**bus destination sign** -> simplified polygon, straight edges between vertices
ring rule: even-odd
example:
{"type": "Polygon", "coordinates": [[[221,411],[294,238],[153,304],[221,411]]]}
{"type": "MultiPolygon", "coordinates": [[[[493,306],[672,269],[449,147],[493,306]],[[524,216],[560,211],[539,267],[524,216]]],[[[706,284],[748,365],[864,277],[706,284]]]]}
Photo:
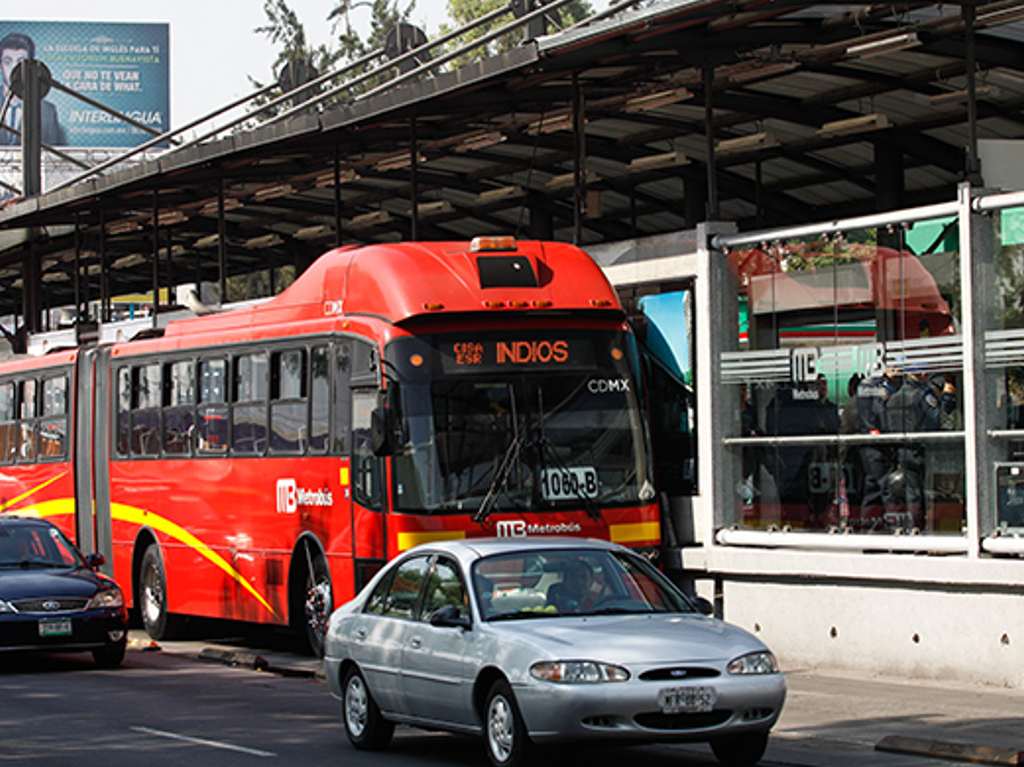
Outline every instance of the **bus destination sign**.
{"type": "Polygon", "coordinates": [[[594,359],[592,342],[588,339],[570,339],[560,338],[542,339],[481,340],[462,339],[445,342],[441,346],[442,368],[447,373],[489,372],[520,369],[561,369],[572,370],[592,367],[594,359]]]}

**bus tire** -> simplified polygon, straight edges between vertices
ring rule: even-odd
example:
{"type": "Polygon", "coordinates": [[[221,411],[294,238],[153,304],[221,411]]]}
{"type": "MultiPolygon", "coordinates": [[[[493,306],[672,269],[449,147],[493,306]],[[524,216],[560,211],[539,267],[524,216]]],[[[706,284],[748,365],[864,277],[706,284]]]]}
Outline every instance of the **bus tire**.
{"type": "Polygon", "coordinates": [[[166,573],[159,544],[153,543],[147,547],[142,558],[137,579],[137,603],[143,627],[149,636],[159,641],[172,638],[176,627],[173,618],[169,615],[167,607],[167,588],[166,573]]]}
{"type": "Polygon", "coordinates": [[[333,610],[333,595],[330,574],[325,558],[318,547],[307,538],[297,546],[293,555],[294,564],[290,613],[292,627],[299,640],[303,651],[315,657],[323,657],[328,621],[333,610]]]}

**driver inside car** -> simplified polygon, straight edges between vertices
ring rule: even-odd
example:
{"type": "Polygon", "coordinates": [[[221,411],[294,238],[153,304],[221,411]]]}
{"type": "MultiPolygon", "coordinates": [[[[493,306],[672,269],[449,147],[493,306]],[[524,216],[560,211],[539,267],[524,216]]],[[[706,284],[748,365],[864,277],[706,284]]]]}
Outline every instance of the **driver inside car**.
{"type": "Polygon", "coordinates": [[[592,608],[595,602],[593,589],[594,581],[594,575],[591,566],[581,559],[577,559],[566,566],[561,581],[552,585],[549,589],[547,595],[547,604],[555,607],[559,613],[570,614],[583,612],[592,608]]]}

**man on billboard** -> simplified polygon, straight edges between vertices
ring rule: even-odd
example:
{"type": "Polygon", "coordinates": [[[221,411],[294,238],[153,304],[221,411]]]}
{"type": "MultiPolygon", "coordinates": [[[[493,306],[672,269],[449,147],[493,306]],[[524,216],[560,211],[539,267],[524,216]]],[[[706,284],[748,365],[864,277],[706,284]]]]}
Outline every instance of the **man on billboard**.
{"type": "MultiPolygon", "coordinates": [[[[17,33],[9,33],[0,40],[0,72],[2,72],[2,87],[0,87],[0,105],[5,100],[10,88],[13,71],[22,60],[35,58],[35,43],[28,35],[17,33]]],[[[67,145],[63,128],[60,124],[56,108],[50,101],[43,100],[41,106],[42,128],[42,143],[51,146],[67,145]]],[[[20,99],[15,96],[11,101],[4,119],[4,125],[20,131],[22,119],[22,104],[20,99]]],[[[0,145],[20,145],[20,138],[11,131],[0,129],[0,145]]]]}

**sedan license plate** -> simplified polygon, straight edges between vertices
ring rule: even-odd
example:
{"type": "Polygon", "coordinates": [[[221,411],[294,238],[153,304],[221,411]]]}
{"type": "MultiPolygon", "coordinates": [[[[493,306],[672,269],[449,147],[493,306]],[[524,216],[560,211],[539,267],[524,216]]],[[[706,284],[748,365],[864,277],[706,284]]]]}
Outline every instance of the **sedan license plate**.
{"type": "Polygon", "coordinates": [[[693,687],[664,688],[659,692],[658,701],[662,712],[666,714],[685,713],[699,713],[712,711],[717,700],[717,691],[712,687],[699,686],[693,687]]]}
{"type": "Polygon", "coordinates": [[[70,636],[72,633],[72,623],[70,619],[65,619],[61,620],[43,620],[39,621],[39,633],[40,637],[55,637],[70,636]]]}

